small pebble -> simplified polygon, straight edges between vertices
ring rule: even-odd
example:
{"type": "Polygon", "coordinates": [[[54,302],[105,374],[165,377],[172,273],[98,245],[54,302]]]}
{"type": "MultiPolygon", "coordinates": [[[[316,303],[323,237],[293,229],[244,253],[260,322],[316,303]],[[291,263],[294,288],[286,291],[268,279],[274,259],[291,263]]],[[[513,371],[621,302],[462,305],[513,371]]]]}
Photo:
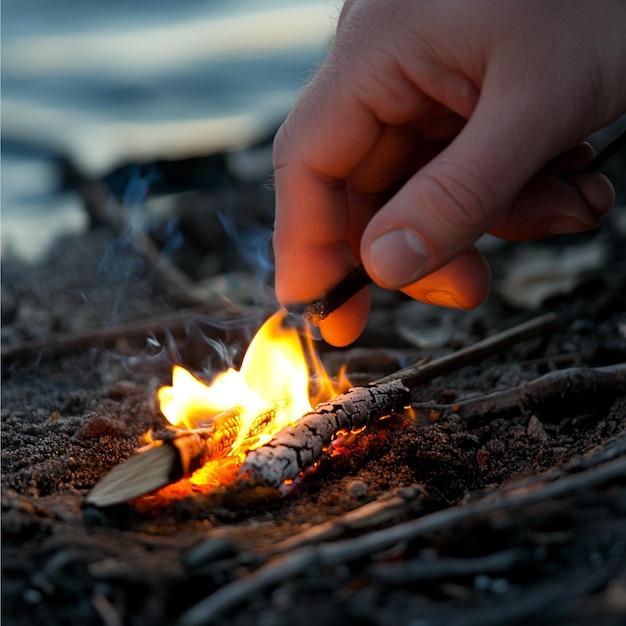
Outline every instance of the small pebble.
{"type": "Polygon", "coordinates": [[[527,432],[529,436],[540,441],[544,441],[548,438],[541,422],[535,415],[532,415],[528,423],[527,432]]]}
{"type": "Polygon", "coordinates": [[[360,480],[354,480],[350,481],[346,486],[346,491],[348,495],[352,498],[356,500],[362,500],[367,498],[369,491],[368,487],[366,483],[360,480]]]}
{"type": "Polygon", "coordinates": [[[104,436],[119,437],[123,437],[127,435],[127,429],[124,423],[119,420],[107,416],[97,415],[89,418],[76,432],[76,438],[99,438],[104,436]]]}

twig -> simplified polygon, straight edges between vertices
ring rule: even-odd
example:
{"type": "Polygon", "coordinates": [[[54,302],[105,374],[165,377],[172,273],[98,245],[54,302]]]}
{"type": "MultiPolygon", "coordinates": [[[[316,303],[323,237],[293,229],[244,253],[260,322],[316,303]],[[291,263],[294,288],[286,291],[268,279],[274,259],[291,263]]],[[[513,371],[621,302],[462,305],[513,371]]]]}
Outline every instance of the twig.
{"type": "Polygon", "coordinates": [[[509,389],[499,391],[451,404],[413,403],[412,407],[418,416],[423,413],[430,415],[433,411],[442,416],[453,413],[465,420],[477,424],[486,419],[491,420],[509,412],[529,411],[550,399],[566,396],[574,401],[579,401],[581,396],[592,394],[602,394],[605,399],[608,392],[626,392],[626,363],[617,365],[594,368],[572,368],[550,372],[538,378],[509,389]]]}
{"type": "Polygon", "coordinates": [[[381,582],[392,586],[409,584],[414,582],[429,581],[453,577],[472,576],[478,574],[491,574],[509,571],[520,562],[520,556],[515,550],[509,550],[471,558],[425,558],[413,559],[407,562],[383,563],[375,565],[369,570],[372,577],[381,582]]]}
{"type": "Polygon", "coordinates": [[[523,340],[550,332],[558,326],[557,315],[549,314],[495,335],[452,354],[427,363],[419,363],[378,380],[365,387],[356,387],[330,401],[316,406],[313,411],[302,417],[294,426],[283,429],[266,444],[247,453],[240,473],[252,482],[279,488],[284,482],[295,478],[318,462],[324,450],[340,432],[350,432],[367,427],[379,419],[398,411],[408,405],[410,398],[409,389],[466,365],[475,363],[523,340]]]}
{"type": "Polygon", "coordinates": [[[445,356],[426,363],[420,363],[403,369],[375,381],[376,385],[396,380],[402,380],[407,387],[413,388],[437,377],[445,375],[457,370],[464,366],[474,364],[505,350],[510,347],[525,340],[549,334],[559,328],[559,317],[553,313],[549,313],[488,337],[476,343],[445,356]]]}
{"type": "MultiPolygon", "coordinates": [[[[416,609],[421,620],[431,626],[448,626],[458,624],[465,626],[483,626],[487,624],[560,623],[578,623],[571,611],[579,608],[581,599],[586,595],[601,590],[620,570],[619,556],[594,568],[590,573],[588,569],[571,574],[566,573],[554,581],[532,584],[521,591],[515,587],[496,596],[492,593],[490,602],[474,601],[433,606],[418,602],[416,609]],[[567,620],[562,614],[568,610],[567,616],[574,619],[567,620]]],[[[374,623],[387,624],[402,623],[407,613],[406,605],[399,612],[394,606],[381,608],[373,617],[374,623]]]]}
{"type": "Polygon", "coordinates": [[[317,325],[351,298],[373,281],[367,273],[363,265],[359,265],[351,272],[336,286],[321,298],[307,303],[287,306],[287,310],[292,314],[301,316],[307,321],[317,325]]]}
{"type": "Polygon", "coordinates": [[[2,347],[2,369],[10,366],[25,365],[39,360],[58,356],[74,352],[96,348],[111,348],[121,339],[133,342],[145,342],[149,336],[161,340],[168,334],[174,337],[182,336],[188,327],[191,319],[197,316],[214,316],[221,310],[214,304],[204,304],[204,305],[137,321],[108,328],[100,328],[76,333],[57,335],[44,340],[33,340],[2,347]]]}
{"type": "Polygon", "coordinates": [[[297,576],[314,567],[338,565],[369,557],[402,542],[411,541],[424,534],[445,531],[471,519],[488,515],[506,509],[515,510],[564,497],[580,491],[595,489],[626,477],[626,458],[618,458],[591,469],[570,475],[559,472],[559,480],[555,480],[554,471],[544,476],[548,482],[532,486],[493,492],[489,497],[467,504],[443,510],[359,537],[320,545],[300,548],[263,566],[253,573],[223,587],[184,613],[180,621],[180,626],[198,626],[209,623],[219,615],[258,593],[283,581],[297,576]]]}
{"type": "Polygon", "coordinates": [[[416,500],[424,493],[421,489],[413,487],[399,490],[394,494],[387,494],[376,500],[351,511],[337,518],[309,528],[303,532],[282,541],[258,552],[264,559],[295,550],[304,546],[332,540],[344,535],[349,531],[362,530],[378,526],[410,511],[416,500]]]}
{"type": "Polygon", "coordinates": [[[586,167],[585,171],[591,172],[595,171],[611,158],[626,145],[626,127],[606,145],[586,167]]]}

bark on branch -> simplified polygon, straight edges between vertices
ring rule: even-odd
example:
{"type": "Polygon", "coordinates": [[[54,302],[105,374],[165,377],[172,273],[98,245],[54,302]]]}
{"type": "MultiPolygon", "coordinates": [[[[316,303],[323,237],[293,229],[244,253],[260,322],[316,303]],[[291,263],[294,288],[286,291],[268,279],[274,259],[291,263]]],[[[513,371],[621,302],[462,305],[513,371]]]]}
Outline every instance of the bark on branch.
{"type": "Polygon", "coordinates": [[[320,458],[324,449],[341,433],[354,432],[365,428],[381,418],[398,411],[410,404],[410,392],[401,380],[393,380],[389,382],[354,388],[328,402],[317,405],[313,411],[303,416],[295,426],[284,428],[267,444],[249,452],[242,467],[242,473],[253,483],[258,483],[277,488],[287,480],[296,478],[299,474],[311,468],[320,458]]]}
{"type": "Polygon", "coordinates": [[[515,387],[499,391],[451,404],[413,403],[412,407],[417,415],[437,413],[442,417],[448,414],[456,414],[472,426],[477,426],[482,422],[514,412],[531,412],[553,399],[567,400],[575,403],[585,396],[593,395],[596,405],[600,399],[609,401],[618,393],[626,392],[626,364],[621,364],[595,368],[571,368],[550,372],[538,378],[515,387]]]}

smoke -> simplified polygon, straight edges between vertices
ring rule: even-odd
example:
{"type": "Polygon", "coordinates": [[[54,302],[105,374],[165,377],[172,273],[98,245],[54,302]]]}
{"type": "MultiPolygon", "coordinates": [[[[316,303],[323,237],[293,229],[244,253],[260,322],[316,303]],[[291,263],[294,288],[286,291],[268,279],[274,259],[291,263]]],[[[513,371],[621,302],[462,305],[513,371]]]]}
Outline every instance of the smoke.
{"type": "MultiPolygon", "coordinates": [[[[274,267],[271,244],[272,238],[272,230],[255,223],[238,223],[222,210],[218,215],[220,221],[232,245],[232,249],[236,251],[244,265],[254,278],[254,284],[260,287],[265,286],[273,282],[274,267]]],[[[263,291],[259,288],[259,294],[263,291]]]]}
{"type": "Polygon", "coordinates": [[[224,313],[212,318],[196,314],[182,317],[177,328],[166,327],[147,334],[144,346],[134,345],[124,352],[109,350],[106,357],[107,365],[130,370],[145,366],[161,371],[178,362],[208,380],[227,368],[237,368],[249,342],[269,313],[277,309],[273,287],[274,265],[271,245],[274,198],[267,181],[271,173],[271,162],[265,153],[256,151],[254,158],[264,160],[254,177],[242,176],[239,161],[220,154],[173,161],[159,161],[149,164],[132,164],[118,168],[103,178],[112,196],[110,211],[118,211],[112,221],[119,224],[117,237],[109,242],[98,263],[98,280],[112,295],[107,313],[107,323],[113,325],[126,322],[129,318],[156,317],[173,309],[167,294],[167,286],[155,280],[154,256],[148,260],[136,234],[150,239],[161,260],[186,274],[194,290],[199,292],[207,302],[224,302],[224,313]],[[161,295],[161,304],[152,312],[135,315],[142,303],[154,301],[155,292],[161,295]]]}

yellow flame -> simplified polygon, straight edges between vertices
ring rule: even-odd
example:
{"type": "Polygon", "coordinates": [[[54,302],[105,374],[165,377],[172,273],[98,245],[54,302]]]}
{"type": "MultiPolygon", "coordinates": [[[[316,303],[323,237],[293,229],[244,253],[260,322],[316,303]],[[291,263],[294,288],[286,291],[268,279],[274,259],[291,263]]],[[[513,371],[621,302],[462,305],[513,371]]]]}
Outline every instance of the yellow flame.
{"type": "MultiPolygon", "coordinates": [[[[191,429],[209,426],[216,415],[228,410],[235,410],[240,414],[241,427],[230,456],[242,456],[248,450],[263,444],[282,428],[295,422],[312,408],[309,396],[309,382],[310,374],[304,347],[297,330],[283,324],[284,312],[278,312],[268,319],[255,336],[249,346],[239,371],[231,368],[217,376],[211,385],[207,385],[180,366],[175,366],[172,375],[172,385],[163,387],[157,391],[162,413],[174,427],[191,429]],[[272,418],[266,426],[264,421],[261,431],[254,439],[249,437],[250,429],[258,425],[258,417],[272,411],[272,418]]],[[[317,358],[312,351],[309,356],[318,377],[324,381],[330,381],[317,358]]],[[[338,390],[327,382],[322,387],[327,398],[338,390]]]]}

